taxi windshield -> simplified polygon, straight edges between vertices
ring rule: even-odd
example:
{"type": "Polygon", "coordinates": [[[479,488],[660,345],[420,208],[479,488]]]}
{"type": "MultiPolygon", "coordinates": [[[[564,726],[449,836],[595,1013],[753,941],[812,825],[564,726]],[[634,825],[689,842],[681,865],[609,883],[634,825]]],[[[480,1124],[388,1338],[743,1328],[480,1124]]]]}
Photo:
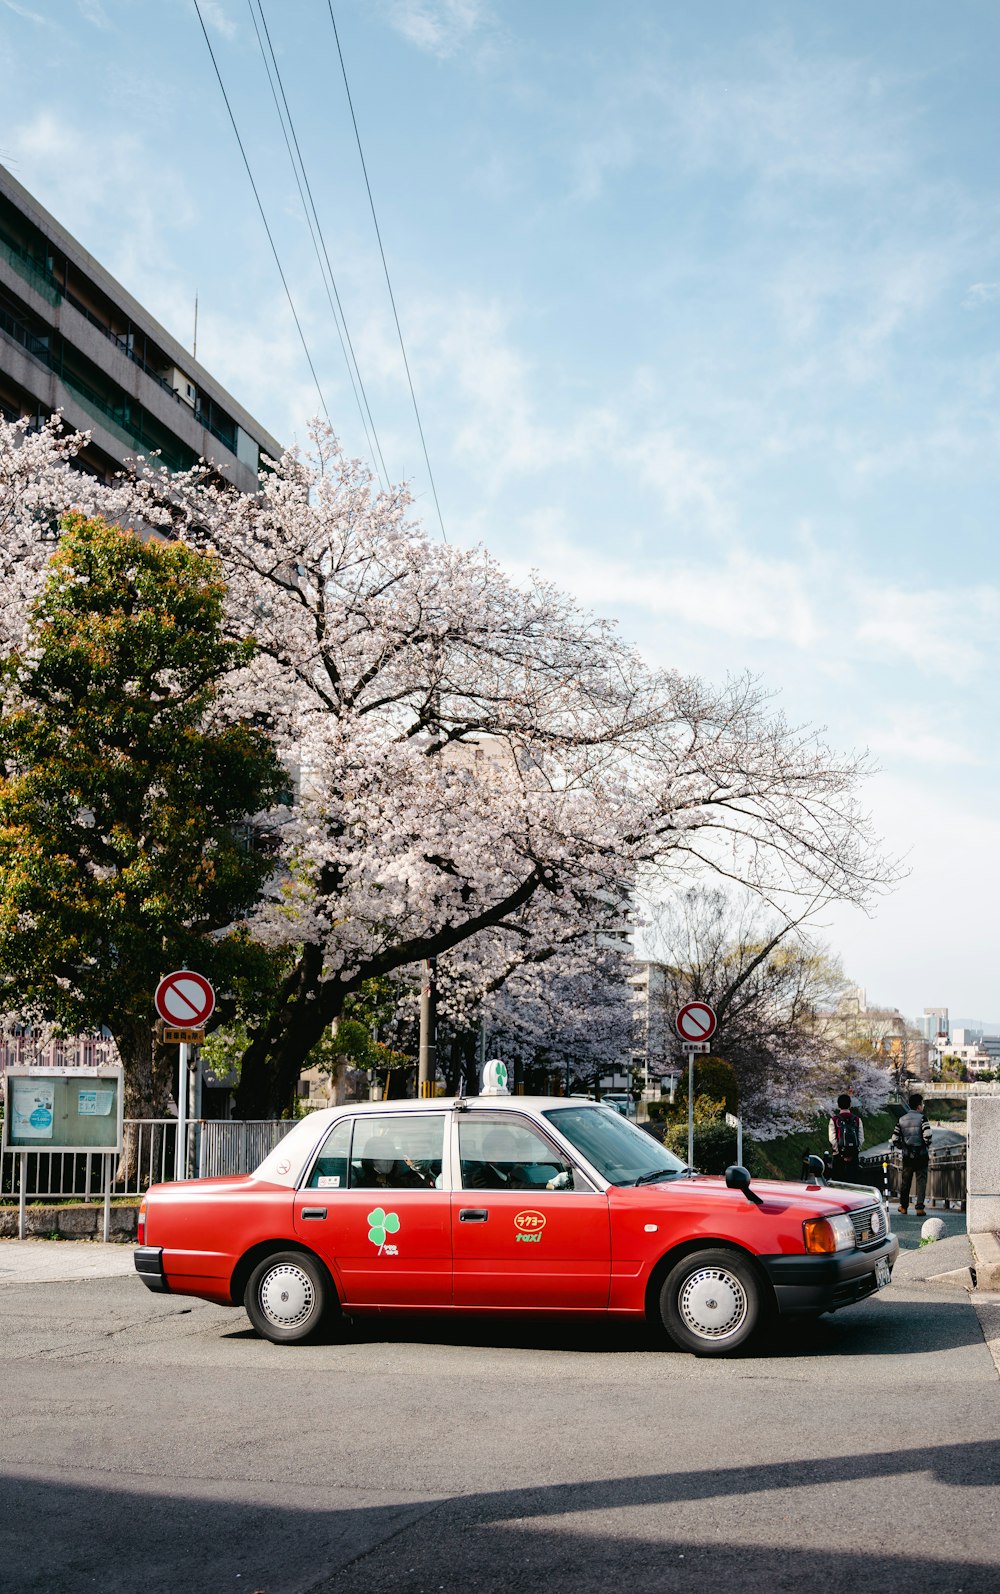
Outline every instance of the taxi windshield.
{"type": "Polygon", "coordinates": [[[631,1185],[640,1182],[652,1182],[658,1177],[668,1178],[686,1171],[686,1165],[651,1136],[633,1125],[612,1109],[592,1105],[579,1105],[544,1110],[543,1114],[608,1182],[617,1185],[631,1185]]]}

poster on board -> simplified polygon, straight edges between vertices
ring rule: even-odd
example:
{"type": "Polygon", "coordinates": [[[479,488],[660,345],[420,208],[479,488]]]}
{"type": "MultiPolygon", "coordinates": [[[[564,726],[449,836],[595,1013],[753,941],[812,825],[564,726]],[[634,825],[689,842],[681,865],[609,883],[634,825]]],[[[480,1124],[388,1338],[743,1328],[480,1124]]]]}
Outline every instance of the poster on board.
{"type": "Polygon", "coordinates": [[[35,1079],[13,1078],[11,1082],[11,1133],[21,1140],[52,1140],[54,1117],[54,1087],[52,1083],[35,1079]]]}
{"type": "Polygon", "coordinates": [[[95,1090],[79,1090],[78,1095],[78,1113],[79,1117],[102,1116],[108,1116],[112,1112],[115,1102],[115,1092],[111,1089],[95,1090]]]}

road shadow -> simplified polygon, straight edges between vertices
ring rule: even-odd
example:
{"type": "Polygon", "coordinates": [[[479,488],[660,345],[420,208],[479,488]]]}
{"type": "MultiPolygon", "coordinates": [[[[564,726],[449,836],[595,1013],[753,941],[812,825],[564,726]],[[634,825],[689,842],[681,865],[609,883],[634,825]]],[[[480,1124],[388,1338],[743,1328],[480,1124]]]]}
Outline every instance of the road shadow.
{"type": "Polygon", "coordinates": [[[239,1589],[266,1594],[422,1594],[428,1590],[507,1594],[535,1590],[619,1594],[732,1588],[764,1591],[821,1588],[828,1594],[855,1594],[858,1586],[898,1586],[951,1594],[996,1594],[996,1518],[985,1514],[975,1539],[978,1559],[926,1553],[933,1542],[926,1519],[920,1526],[920,1551],[913,1551],[913,1527],[900,1527],[898,1549],[886,1529],[884,1479],[929,1473],[936,1485],[981,1490],[1000,1486],[1000,1448],[990,1440],[971,1442],[762,1464],[748,1456],[735,1465],[531,1487],[475,1491],[435,1501],[394,1501],[406,1481],[387,1477],[381,1499],[358,1507],[277,1505],[231,1498],[242,1487],[209,1481],[172,1491],[154,1483],[69,1483],[60,1478],[1,1476],[0,1564],[9,1594],[70,1594],[99,1587],[103,1594],[212,1594],[239,1589]],[[870,1483],[871,1517],[846,1523],[843,1546],[835,1554],[799,1543],[810,1532],[808,1507],[796,1508],[798,1491],[870,1483]],[[710,1529],[680,1537],[671,1528],[670,1507],[711,1502],[710,1529]],[[761,1542],[760,1527],[770,1519],[760,1497],[774,1496],[776,1546],[761,1542]],[[731,1514],[734,1529],[754,1512],[754,1542],[740,1542],[739,1532],[719,1533],[731,1514]],[[626,1518],[640,1508],[662,1508],[661,1517],[626,1518]]]}
{"type": "MultiPolygon", "coordinates": [[[[349,1318],[331,1329],[324,1342],[328,1344],[433,1346],[596,1354],[610,1358],[631,1355],[689,1355],[654,1326],[638,1320],[580,1319],[560,1315],[551,1319],[532,1314],[512,1318],[493,1312],[482,1316],[439,1313],[349,1318]]],[[[808,1359],[829,1356],[895,1356],[946,1351],[982,1343],[982,1332],[968,1298],[904,1300],[888,1295],[820,1319],[772,1318],[751,1341],[727,1360],[808,1359]]],[[[225,1340],[256,1339],[255,1331],[244,1323],[219,1334],[225,1340]]]]}

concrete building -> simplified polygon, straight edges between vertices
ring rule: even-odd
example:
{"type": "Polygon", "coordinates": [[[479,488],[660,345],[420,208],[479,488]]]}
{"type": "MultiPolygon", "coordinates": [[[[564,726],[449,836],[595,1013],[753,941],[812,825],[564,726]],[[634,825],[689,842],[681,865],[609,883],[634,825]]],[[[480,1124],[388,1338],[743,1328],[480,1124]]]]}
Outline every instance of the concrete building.
{"type": "Polygon", "coordinates": [[[997,1067],[996,1037],[988,1037],[993,1044],[992,1050],[986,1043],[986,1038],[980,1032],[956,1025],[951,1031],[950,1037],[940,1036],[936,1044],[936,1071],[940,1073],[941,1065],[946,1058],[961,1062],[971,1080],[985,1073],[990,1073],[997,1067]]]}
{"type": "Polygon", "coordinates": [[[916,1019],[916,1025],[923,1037],[929,1044],[934,1045],[942,1038],[947,1038],[950,1032],[949,1021],[949,1011],[947,1007],[930,1007],[924,1009],[922,1015],[916,1019]]]}
{"type": "Polygon", "coordinates": [[[672,1096],[680,1070],[679,1051],[666,1008],[664,966],[657,962],[636,960],[629,982],[633,992],[636,1028],[636,1048],[633,1054],[633,1068],[642,1078],[644,1100],[658,1099],[665,1092],[672,1096]]]}
{"type": "Polygon", "coordinates": [[[279,455],[280,444],[0,165],[0,411],[8,420],[28,416],[43,420],[58,408],[71,428],[90,431],[93,439],[78,463],[106,480],[131,458],[158,450],[161,462],[174,471],[189,468],[201,458],[212,461],[220,477],[245,492],[256,491],[260,454],[279,455]]]}

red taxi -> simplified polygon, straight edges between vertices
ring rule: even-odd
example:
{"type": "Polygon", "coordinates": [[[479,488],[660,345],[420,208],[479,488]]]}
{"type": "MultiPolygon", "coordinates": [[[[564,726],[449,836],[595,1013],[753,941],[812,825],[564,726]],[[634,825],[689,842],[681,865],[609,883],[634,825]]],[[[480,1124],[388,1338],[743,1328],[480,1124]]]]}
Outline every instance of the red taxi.
{"type": "Polygon", "coordinates": [[[725,1354],[744,1344],[771,1313],[815,1315],[857,1302],[888,1284],[899,1248],[877,1192],[862,1187],[751,1181],[745,1170],[731,1167],[724,1178],[693,1175],[676,1156],[610,1108],[584,1099],[497,1096],[356,1104],[314,1113],[298,1123],[251,1175],[154,1185],[142,1203],[135,1267],[148,1288],[245,1308],[258,1333],[278,1343],[314,1337],[333,1317],[397,1311],[568,1312],[650,1318],[682,1347],[703,1355],[725,1354]]]}

